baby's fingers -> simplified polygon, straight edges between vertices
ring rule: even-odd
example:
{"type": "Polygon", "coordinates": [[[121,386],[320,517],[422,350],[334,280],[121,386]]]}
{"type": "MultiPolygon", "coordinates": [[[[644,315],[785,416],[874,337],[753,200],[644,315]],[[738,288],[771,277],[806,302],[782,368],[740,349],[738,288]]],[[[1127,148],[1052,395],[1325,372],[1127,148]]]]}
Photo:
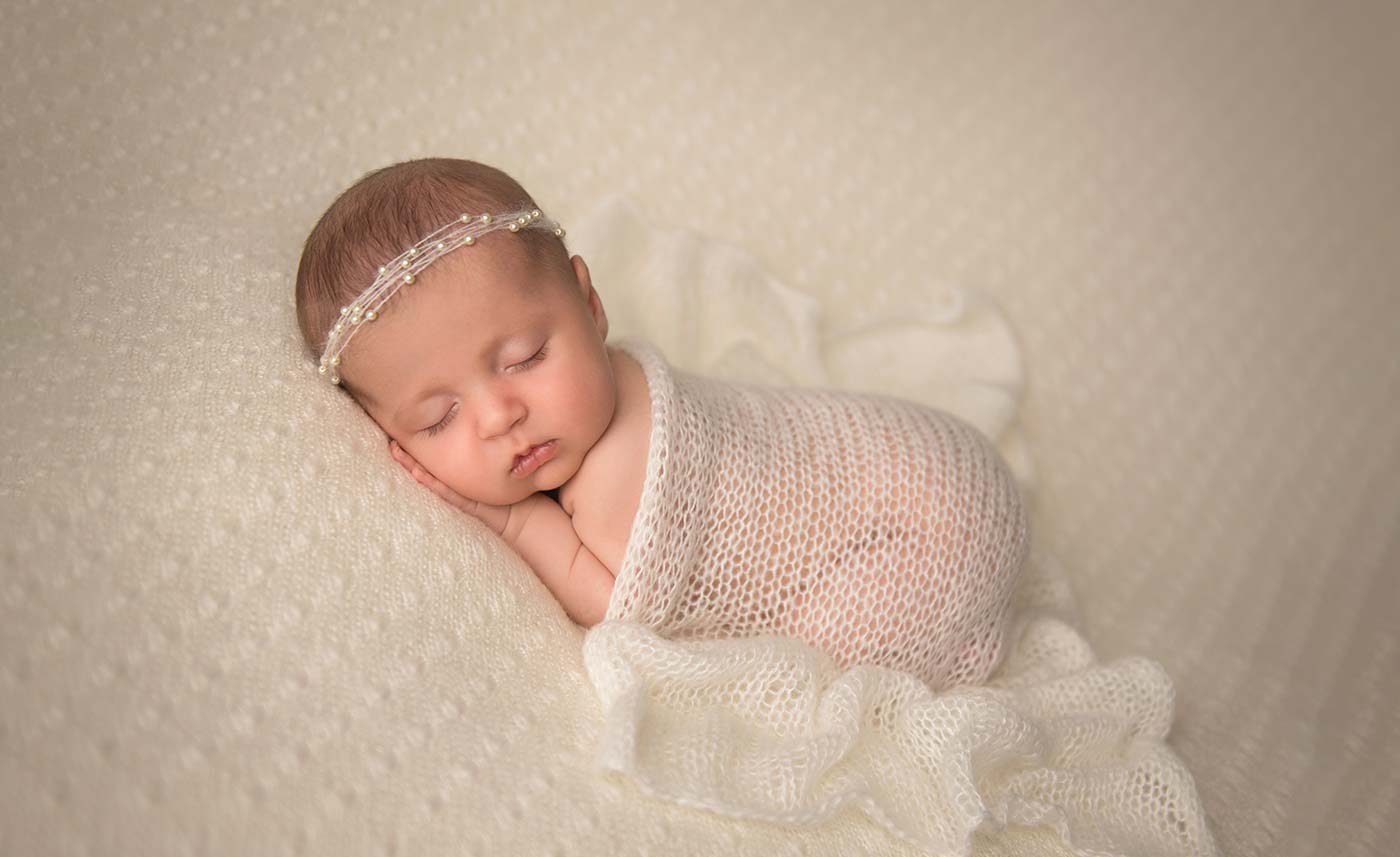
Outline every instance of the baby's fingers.
{"type": "Polygon", "coordinates": [[[441,482],[424,468],[394,441],[390,441],[390,447],[391,455],[421,484],[429,488],[439,497],[450,504],[464,511],[471,511],[472,504],[452,489],[441,482]]]}
{"type": "Polygon", "coordinates": [[[396,441],[391,440],[389,444],[389,449],[392,457],[402,466],[411,473],[418,467],[417,463],[396,441]]]}
{"type": "Polygon", "coordinates": [[[438,496],[446,502],[464,512],[474,513],[476,503],[467,499],[440,481],[430,473],[418,467],[415,471],[415,478],[428,487],[438,496]],[[417,474],[421,473],[421,477],[417,474]]]}
{"type": "Polygon", "coordinates": [[[411,455],[394,441],[390,441],[390,447],[391,455],[419,482],[427,485],[429,480],[436,481],[411,455]]]}
{"type": "Polygon", "coordinates": [[[394,441],[390,441],[390,450],[392,457],[420,483],[428,484],[427,480],[432,478],[430,474],[417,463],[415,459],[394,441]]]}

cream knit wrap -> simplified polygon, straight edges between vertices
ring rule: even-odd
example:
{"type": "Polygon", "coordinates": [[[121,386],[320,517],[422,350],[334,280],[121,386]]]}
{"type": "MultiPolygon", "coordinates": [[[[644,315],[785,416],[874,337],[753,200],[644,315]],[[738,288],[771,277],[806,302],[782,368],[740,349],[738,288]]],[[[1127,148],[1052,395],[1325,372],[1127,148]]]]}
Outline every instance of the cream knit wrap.
{"type": "Polygon", "coordinates": [[[991,442],[970,425],[946,412],[884,395],[730,382],[674,371],[659,351],[641,339],[623,345],[642,364],[650,388],[652,420],[648,466],[642,497],[605,619],[640,622],[668,639],[708,639],[787,634],[823,650],[841,667],[867,663],[913,673],[937,689],[987,678],[1004,646],[1008,603],[1028,549],[1028,520],[1016,482],[991,442]]]}
{"type": "Polygon", "coordinates": [[[996,447],[971,424],[942,410],[879,394],[725,381],[675,370],[649,341],[630,337],[618,343],[642,363],[650,389],[652,426],[642,496],[605,620],[585,635],[583,660],[604,708],[597,762],[603,774],[626,776],[651,795],[724,814],[791,825],[821,824],[850,807],[863,811],[892,834],[931,855],[969,854],[977,833],[1013,825],[1053,829],[1068,852],[1081,855],[1209,855],[1215,850],[1189,773],[1164,742],[1172,720],[1172,684],[1156,663],[1135,657],[1100,665],[1071,623],[1072,603],[1054,562],[1032,551],[1023,495],[996,447]]]}

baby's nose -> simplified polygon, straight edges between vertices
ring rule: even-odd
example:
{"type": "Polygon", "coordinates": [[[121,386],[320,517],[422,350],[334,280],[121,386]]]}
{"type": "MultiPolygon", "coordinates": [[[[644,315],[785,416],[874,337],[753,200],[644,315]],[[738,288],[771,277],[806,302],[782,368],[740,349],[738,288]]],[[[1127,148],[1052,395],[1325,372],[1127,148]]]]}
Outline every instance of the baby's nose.
{"type": "Polygon", "coordinates": [[[483,406],[479,423],[479,434],[483,440],[495,438],[507,434],[525,418],[527,411],[523,403],[516,399],[498,398],[483,406]]]}

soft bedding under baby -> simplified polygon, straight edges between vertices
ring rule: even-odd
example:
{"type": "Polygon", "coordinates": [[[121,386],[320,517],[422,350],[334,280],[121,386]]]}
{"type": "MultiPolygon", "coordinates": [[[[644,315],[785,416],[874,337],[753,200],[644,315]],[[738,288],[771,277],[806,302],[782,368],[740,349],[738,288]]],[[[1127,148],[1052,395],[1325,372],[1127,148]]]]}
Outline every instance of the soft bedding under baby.
{"type": "MultiPolygon", "coordinates": [[[[589,262],[616,332],[646,333],[680,367],[728,377],[882,391],[975,416],[1025,485],[1035,451],[1031,577],[1047,550],[1070,577],[1083,617],[1066,620],[1103,657],[1135,652],[1162,660],[1178,693],[1170,745],[1189,763],[1221,851],[1234,857],[1380,857],[1400,839],[1400,638],[1395,631],[1400,592],[1400,362],[1394,358],[1400,282],[1400,98],[1400,4],[1232,2],[1228,4],[827,4],[679,4],[662,20],[648,2],[487,4],[465,15],[398,5],[148,3],[115,19],[97,4],[8,3],[0,38],[5,58],[6,308],[0,322],[0,853],[32,855],[758,855],[912,855],[859,811],[800,829],[727,817],[639,795],[628,777],[597,777],[592,760],[603,715],[577,650],[582,633],[502,543],[437,499],[383,454],[383,434],[305,365],[290,301],[300,240],[337,188],[389,160],[438,154],[482,158],[523,179],[589,262]],[[941,279],[985,288],[1015,321],[1018,351],[998,314],[975,302],[930,338],[941,279]],[[585,216],[620,189],[647,215],[597,227],[585,216]],[[874,336],[844,336],[879,317],[874,336]],[[813,338],[818,300],[828,329],[813,338]]],[[[1018,827],[976,839],[976,857],[1064,857],[1053,833],[1018,827]]]]}

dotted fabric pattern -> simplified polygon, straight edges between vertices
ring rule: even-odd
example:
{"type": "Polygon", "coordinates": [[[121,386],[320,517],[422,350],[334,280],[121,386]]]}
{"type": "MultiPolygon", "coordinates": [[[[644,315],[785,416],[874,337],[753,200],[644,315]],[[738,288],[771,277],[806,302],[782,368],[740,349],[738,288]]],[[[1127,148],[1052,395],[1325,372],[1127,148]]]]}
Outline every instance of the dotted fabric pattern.
{"type": "MultiPolygon", "coordinates": [[[[0,328],[0,854],[913,853],[856,819],[800,833],[671,806],[589,773],[596,708],[578,656],[579,633],[517,567],[483,582],[472,570],[509,568],[510,556],[383,459],[376,432],[324,437],[324,426],[353,417],[307,374],[292,321],[291,287],[301,240],[335,193],[366,171],[405,158],[450,153],[511,171],[563,225],[620,190],[657,216],[750,249],[787,284],[821,299],[835,334],[929,298],[934,280],[968,283],[995,295],[1021,337],[1029,376],[1022,419],[1039,478],[1032,530],[1071,573],[1087,634],[1099,655],[1141,654],[1163,663],[1178,693],[1172,742],[1191,771],[1223,854],[1382,855],[1400,836],[1400,642],[1393,617],[1400,600],[1400,354],[1394,346],[1400,314],[1398,10],[1389,2],[1180,4],[716,3],[351,3],[315,10],[282,2],[140,4],[115,15],[101,3],[10,2],[0,34],[0,177],[5,309],[0,328]]],[[[1056,854],[1053,834],[1015,829],[975,841],[977,854],[1056,854]]]]}

